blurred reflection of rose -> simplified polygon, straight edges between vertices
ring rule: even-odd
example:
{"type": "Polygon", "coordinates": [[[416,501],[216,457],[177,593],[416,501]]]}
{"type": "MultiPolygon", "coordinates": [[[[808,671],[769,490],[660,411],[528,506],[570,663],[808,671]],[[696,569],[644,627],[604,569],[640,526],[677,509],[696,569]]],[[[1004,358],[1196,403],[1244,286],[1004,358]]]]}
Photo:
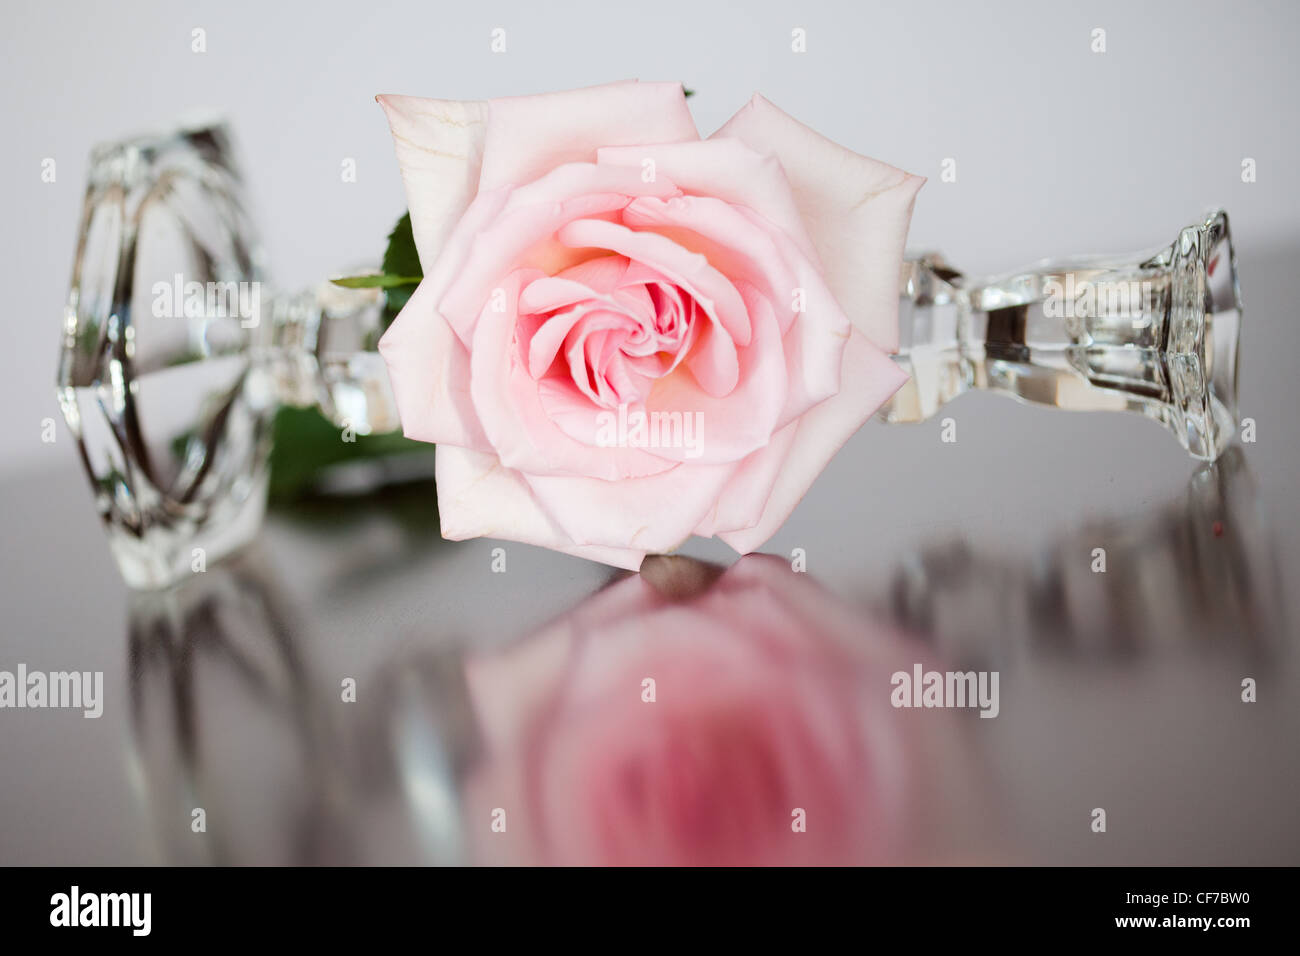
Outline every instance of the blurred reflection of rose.
{"type": "MultiPolygon", "coordinates": [[[[890,673],[919,659],[912,643],[858,615],[780,559],[754,554],[725,571],[682,558],[652,559],[639,576],[623,579],[508,653],[472,659],[468,666],[471,694],[488,743],[488,755],[468,782],[467,823],[483,862],[573,864],[835,864],[896,862],[905,836],[909,769],[903,736],[922,725],[889,707],[890,673]],[[493,812],[504,811],[505,832],[491,831],[493,812]]],[[[929,728],[947,727],[952,717],[930,714],[929,728]]]]}

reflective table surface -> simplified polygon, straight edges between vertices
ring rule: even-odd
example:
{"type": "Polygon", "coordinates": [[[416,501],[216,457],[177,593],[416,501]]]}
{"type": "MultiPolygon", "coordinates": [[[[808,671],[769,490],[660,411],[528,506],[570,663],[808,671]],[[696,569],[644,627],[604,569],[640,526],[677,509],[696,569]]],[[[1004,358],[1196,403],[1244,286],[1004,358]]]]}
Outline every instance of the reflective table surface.
{"type": "Polygon", "coordinates": [[[1296,371],[1300,340],[1289,283],[1299,248],[1239,248],[1244,319],[1240,406],[1256,434],[1212,466],[1197,465],[1160,427],[1135,415],[1060,412],[975,393],[952,404],[956,442],[941,441],[941,423],[864,427],[833,462],[763,555],[739,560],[718,542],[693,541],[676,556],[650,559],[640,577],[514,543],[440,540],[432,486],[415,481],[367,496],[323,496],[273,511],[254,546],[167,592],[131,594],[115,571],[69,440],[61,432],[43,472],[3,481],[2,671],[103,671],[103,716],[90,720],[74,709],[0,709],[0,863],[923,863],[1294,864],[1300,861],[1300,823],[1293,809],[1300,778],[1300,675],[1295,648],[1300,537],[1296,371]],[[995,707],[899,707],[896,674],[997,673],[995,707]]]}

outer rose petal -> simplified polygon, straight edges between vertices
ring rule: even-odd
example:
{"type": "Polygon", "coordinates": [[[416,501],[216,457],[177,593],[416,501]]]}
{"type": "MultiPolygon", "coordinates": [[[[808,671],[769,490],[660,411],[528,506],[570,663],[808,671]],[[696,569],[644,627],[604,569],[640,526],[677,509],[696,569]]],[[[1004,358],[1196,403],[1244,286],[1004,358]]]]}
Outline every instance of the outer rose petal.
{"type": "Polygon", "coordinates": [[[721,493],[736,468],[735,463],[715,465],[679,465],[661,474],[612,482],[588,478],[523,476],[542,506],[572,540],[586,544],[617,544],[655,552],[669,551],[681,545],[721,493]]]}
{"type": "Polygon", "coordinates": [[[488,103],[481,101],[452,101],[393,95],[381,95],[376,98],[387,114],[411,215],[414,239],[425,274],[430,272],[445,240],[477,191],[484,139],[487,126],[488,103]]]}
{"type": "Polygon", "coordinates": [[[577,161],[594,161],[598,147],[691,141],[700,139],[679,83],[641,83],[634,80],[568,91],[490,100],[480,183],[481,190],[528,182],[562,164],[577,161]]]}
{"type": "Polygon", "coordinates": [[[701,537],[711,537],[723,531],[736,531],[753,527],[759,522],[798,431],[799,423],[795,421],[785,426],[775,433],[767,446],[752,453],[743,460],[714,507],[697,526],[693,533],[701,537]]]}
{"type": "Polygon", "coordinates": [[[757,94],[713,136],[738,138],[755,150],[777,156],[791,182],[796,199],[824,267],[826,282],[853,323],[877,346],[891,353],[898,350],[898,286],[901,261],[916,193],[926,180],[846,149],[802,124],[757,94]]]}
{"type": "Polygon", "coordinates": [[[475,234],[496,216],[509,194],[504,191],[478,195],[448,237],[432,268],[377,345],[387,366],[405,436],[427,442],[451,444],[485,450],[491,448],[469,400],[469,354],[437,307],[452,279],[458,274],[475,234]]]}
{"type": "Polygon", "coordinates": [[[448,324],[435,309],[437,292],[430,280],[424,280],[380,341],[381,353],[387,367],[404,435],[415,440],[483,449],[491,447],[473,408],[470,392],[470,356],[448,324]]]}
{"type": "Polygon", "coordinates": [[[781,163],[775,156],[761,154],[751,149],[739,138],[722,137],[698,142],[647,146],[602,148],[598,153],[598,162],[628,165],[641,169],[646,158],[655,161],[656,175],[666,177],[688,194],[711,197],[747,207],[777,225],[814,264],[821,265],[781,163]]]}
{"type": "MultiPolygon", "coordinates": [[[[908,379],[903,370],[855,329],[845,349],[841,391],[808,412],[792,426],[797,429],[759,521],[751,528],[718,533],[720,538],[740,553],[748,553],[762,546],[782,525],[830,460],[848,439],[908,379]]],[[[778,444],[755,454],[783,454],[778,444]]]]}
{"type": "Polygon", "coordinates": [[[634,571],[638,569],[646,553],[632,549],[577,545],[547,517],[518,473],[504,467],[495,456],[448,445],[439,445],[436,456],[436,481],[442,536],[450,541],[485,536],[540,546],[634,571]]]}

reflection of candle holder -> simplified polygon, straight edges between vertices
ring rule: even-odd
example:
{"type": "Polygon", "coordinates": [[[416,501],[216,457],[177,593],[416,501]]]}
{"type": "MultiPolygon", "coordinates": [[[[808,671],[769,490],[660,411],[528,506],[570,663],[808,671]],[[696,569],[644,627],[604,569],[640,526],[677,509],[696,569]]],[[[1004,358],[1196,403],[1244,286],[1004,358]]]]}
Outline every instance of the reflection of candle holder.
{"type": "Polygon", "coordinates": [[[396,853],[417,863],[463,862],[456,778],[472,759],[477,737],[458,652],[428,653],[383,664],[352,702],[339,703],[339,684],[326,681],[319,696],[301,649],[309,645],[273,582],[254,550],[175,589],[133,596],[129,625],[133,746],[130,765],[164,862],[371,863],[370,853],[396,853]],[[356,708],[355,732],[328,717],[330,706],[356,708]],[[368,825],[380,834],[399,833],[391,842],[359,838],[368,825]],[[191,832],[193,810],[204,810],[206,832],[191,832]]]}
{"type": "Polygon", "coordinates": [[[132,768],[150,818],[161,840],[158,852],[168,862],[240,862],[308,850],[316,863],[348,856],[347,809],[328,723],[314,703],[292,623],[267,580],[267,568],[253,566],[249,556],[165,592],[135,595],[131,607],[129,664],[133,733],[132,768]],[[251,780],[264,799],[245,802],[244,782],[251,780]],[[238,741],[237,765],[222,769],[221,760],[232,756],[231,741],[238,741]],[[203,809],[204,833],[192,832],[194,810],[203,809]],[[289,850],[272,849],[288,832],[289,850]]]}
{"type": "Polygon", "coordinates": [[[1284,628],[1281,586],[1268,527],[1258,507],[1255,484],[1239,446],[1194,474],[1182,499],[1150,515],[1095,522],[1052,543],[1036,560],[1023,562],[972,549],[964,540],[923,550],[898,569],[892,582],[893,610],[900,622],[918,632],[939,635],[946,653],[981,657],[1018,648],[1070,656],[1110,658],[1148,652],[1164,644],[1184,646],[1191,640],[1252,645],[1266,652],[1284,628]],[[988,642],[995,636],[1002,646],[992,649],[988,642]]]}
{"type": "MultiPolygon", "coordinates": [[[[100,147],[94,152],[62,339],[57,395],[75,438],[117,561],[127,584],[144,589],[165,586],[186,576],[197,547],[213,562],[253,538],[264,512],[272,415],[279,406],[316,407],[333,424],[359,435],[394,431],[399,424],[386,372],[375,346],[383,328],[384,292],[325,286],[297,295],[263,293],[263,272],[227,133],[213,124],[100,147]]],[[[1218,212],[1181,232],[1174,244],[1152,253],[1113,261],[1076,261],[989,280],[969,280],[930,254],[903,263],[902,364],[913,378],[880,412],[884,421],[920,421],[963,390],[983,388],[1063,408],[1134,409],[1165,423],[1195,457],[1212,459],[1222,452],[1236,425],[1236,347],[1240,316],[1235,263],[1226,216],[1218,212]]]]}
{"type": "Polygon", "coordinates": [[[460,652],[445,650],[409,656],[385,662],[367,686],[370,701],[365,728],[367,741],[362,758],[367,793],[394,787],[401,797],[403,830],[410,829],[421,862],[439,865],[456,865],[468,862],[459,783],[477,757],[481,741],[465,680],[464,663],[460,652]]]}

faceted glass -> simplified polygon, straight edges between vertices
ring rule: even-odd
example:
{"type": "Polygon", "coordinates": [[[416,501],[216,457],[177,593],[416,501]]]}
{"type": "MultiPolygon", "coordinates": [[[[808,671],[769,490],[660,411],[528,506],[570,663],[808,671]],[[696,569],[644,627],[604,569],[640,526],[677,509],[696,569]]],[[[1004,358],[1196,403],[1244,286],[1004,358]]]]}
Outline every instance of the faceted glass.
{"type": "Polygon", "coordinates": [[[383,302],[374,290],[348,291],[324,284],[314,292],[274,296],[268,292],[228,133],[219,123],[102,146],[93,153],[68,306],[65,311],[57,394],[83,461],[119,567],[127,583],[138,588],[164,587],[240,547],[256,534],[265,508],[272,419],[278,405],[314,406],[350,435],[394,430],[398,422],[377,345],[383,302]]]}
{"type": "Polygon", "coordinates": [[[1183,229],[1169,246],[1127,257],[1046,262],[1034,268],[985,279],[964,277],[935,253],[909,258],[903,265],[900,311],[902,347],[898,359],[912,377],[879,414],[887,422],[917,422],[933,416],[944,403],[969,390],[986,389],[1035,403],[1076,410],[1134,410],[1163,423],[1195,458],[1214,461],[1227,447],[1237,423],[1237,348],[1242,309],[1227,215],[1217,210],[1203,221],[1183,229]]]}

